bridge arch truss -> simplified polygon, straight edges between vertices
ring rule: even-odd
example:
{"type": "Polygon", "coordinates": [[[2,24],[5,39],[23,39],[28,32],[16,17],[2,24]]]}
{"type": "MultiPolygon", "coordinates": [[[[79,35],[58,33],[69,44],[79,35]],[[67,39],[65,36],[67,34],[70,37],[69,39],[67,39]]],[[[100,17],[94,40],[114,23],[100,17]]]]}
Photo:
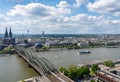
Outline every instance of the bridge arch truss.
{"type": "Polygon", "coordinates": [[[18,47],[14,48],[16,49],[16,51],[27,58],[28,61],[29,59],[29,62],[34,64],[41,69],[43,73],[48,73],[52,72],[57,71],[54,65],[47,59],[43,57],[38,57],[34,51],[29,48],[18,47]]]}

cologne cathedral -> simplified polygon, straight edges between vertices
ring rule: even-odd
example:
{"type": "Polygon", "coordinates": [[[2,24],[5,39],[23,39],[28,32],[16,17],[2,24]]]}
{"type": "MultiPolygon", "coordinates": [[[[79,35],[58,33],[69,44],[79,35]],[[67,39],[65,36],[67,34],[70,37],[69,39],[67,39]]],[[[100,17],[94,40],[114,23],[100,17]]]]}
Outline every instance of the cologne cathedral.
{"type": "Polygon", "coordinates": [[[5,35],[4,36],[3,43],[8,45],[12,44],[13,46],[15,43],[15,38],[12,37],[12,32],[10,27],[9,31],[9,33],[6,27],[5,35]]]}

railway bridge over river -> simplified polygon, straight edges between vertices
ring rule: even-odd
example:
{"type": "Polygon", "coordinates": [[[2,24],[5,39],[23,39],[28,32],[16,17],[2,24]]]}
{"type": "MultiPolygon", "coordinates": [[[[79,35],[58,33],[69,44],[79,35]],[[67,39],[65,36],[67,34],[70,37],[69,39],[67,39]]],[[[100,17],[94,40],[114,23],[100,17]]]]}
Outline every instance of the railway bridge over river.
{"type": "Polygon", "coordinates": [[[16,47],[15,50],[18,54],[18,55],[24,59],[30,66],[38,72],[44,81],[45,82],[75,82],[73,81],[64,75],[59,72],[51,62],[47,59],[43,57],[38,57],[35,52],[31,49],[30,48],[16,47]]]}

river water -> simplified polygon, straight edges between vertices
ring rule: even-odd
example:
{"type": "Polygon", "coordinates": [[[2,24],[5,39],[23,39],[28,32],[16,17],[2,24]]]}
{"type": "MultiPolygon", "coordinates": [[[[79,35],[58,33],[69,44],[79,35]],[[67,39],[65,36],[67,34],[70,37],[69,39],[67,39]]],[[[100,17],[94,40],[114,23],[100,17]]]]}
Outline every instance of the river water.
{"type": "Polygon", "coordinates": [[[85,50],[87,49],[73,50],[63,50],[61,51],[57,50],[59,51],[55,51],[39,52],[37,55],[40,57],[41,56],[46,58],[50,60],[57,68],[63,67],[67,67],[71,64],[75,64],[76,65],[81,64],[87,62],[91,62],[95,60],[103,60],[110,59],[114,60],[115,59],[119,59],[120,57],[120,48],[91,48],[86,50],[90,50],[92,52],[89,54],[79,54],[78,55],[79,51],[85,50]]]}
{"type": "Polygon", "coordinates": [[[0,82],[16,82],[20,80],[26,79],[31,77],[38,76],[38,74],[31,68],[29,68],[27,63],[22,59],[16,55],[10,55],[12,56],[0,57],[0,82]]]}
{"type": "MultiPolygon", "coordinates": [[[[89,54],[79,54],[78,55],[79,51],[85,50],[87,49],[73,50],[60,50],[54,51],[38,52],[37,55],[39,57],[44,57],[50,60],[57,68],[62,67],[67,67],[71,64],[75,64],[75,65],[84,63],[85,62],[91,62],[95,60],[103,60],[110,59],[114,60],[115,59],[119,59],[120,57],[120,48],[91,48],[86,50],[90,50],[92,52],[89,54]]],[[[24,59],[22,59],[16,55],[11,55],[13,56],[0,57],[0,82],[14,82],[24,79],[29,78],[34,76],[38,76],[38,75],[33,69],[28,67],[28,65],[22,60],[24,59]]]]}

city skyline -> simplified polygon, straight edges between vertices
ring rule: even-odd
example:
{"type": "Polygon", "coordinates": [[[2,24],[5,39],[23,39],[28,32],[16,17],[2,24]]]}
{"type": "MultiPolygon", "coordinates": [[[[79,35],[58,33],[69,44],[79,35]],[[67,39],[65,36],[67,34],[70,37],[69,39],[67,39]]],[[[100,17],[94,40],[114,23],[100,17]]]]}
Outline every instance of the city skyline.
{"type": "Polygon", "coordinates": [[[44,32],[48,34],[120,34],[120,4],[119,6],[120,0],[1,0],[0,3],[0,31],[1,29],[0,34],[5,32],[5,28],[7,27],[9,28],[10,26],[14,34],[27,34],[27,30],[29,29],[29,33],[32,34],[41,34],[43,30],[44,32]]]}

